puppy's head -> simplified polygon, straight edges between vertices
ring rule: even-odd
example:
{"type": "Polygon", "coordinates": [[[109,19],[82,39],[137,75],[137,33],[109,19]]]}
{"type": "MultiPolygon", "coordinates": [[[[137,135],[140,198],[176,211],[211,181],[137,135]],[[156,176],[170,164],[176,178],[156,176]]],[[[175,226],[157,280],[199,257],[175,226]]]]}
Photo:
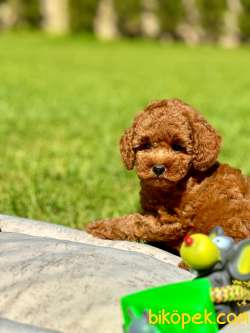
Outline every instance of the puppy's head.
{"type": "Polygon", "coordinates": [[[186,176],[191,167],[200,171],[205,171],[215,163],[218,155],[221,141],[220,137],[208,122],[190,106],[177,99],[171,100],[164,100],[150,104],[145,110],[136,117],[131,127],[126,130],[120,141],[120,149],[122,158],[127,169],[131,170],[135,166],[138,177],[154,186],[165,186],[176,183],[186,176]]]}

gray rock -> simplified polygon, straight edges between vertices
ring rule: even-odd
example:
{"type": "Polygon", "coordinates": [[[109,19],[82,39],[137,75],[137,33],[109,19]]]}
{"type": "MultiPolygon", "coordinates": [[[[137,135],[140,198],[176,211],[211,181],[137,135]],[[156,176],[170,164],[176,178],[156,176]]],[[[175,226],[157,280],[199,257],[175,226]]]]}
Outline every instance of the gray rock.
{"type": "Polygon", "coordinates": [[[0,318],[0,333],[59,333],[59,332],[48,330],[42,329],[34,326],[26,325],[13,321],[8,320],[0,318]]]}
{"type": "Polygon", "coordinates": [[[50,223],[21,218],[14,217],[12,216],[0,215],[0,229],[4,232],[12,232],[42,237],[48,237],[63,240],[73,241],[88,244],[99,246],[112,248],[119,249],[127,251],[132,251],[145,254],[151,257],[153,257],[163,262],[172,264],[177,266],[180,261],[180,258],[158,248],[140,243],[134,242],[122,241],[118,241],[104,240],[96,238],[86,232],[50,223]]]}
{"type": "Polygon", "coordinates": [[[1,273],[0,286],[0,311],[2,317],[41,327],[67,332],[103,332],[121,332],[122,322],[119,301],[121,296],[133,292],[157,285],[174,282],[191,278],[192,275],[174,266],[144,254],[100,246],[79,243],[43,237],[36,237],[24,234],[1,232],[0,237],[0,269],[1,273]]]}

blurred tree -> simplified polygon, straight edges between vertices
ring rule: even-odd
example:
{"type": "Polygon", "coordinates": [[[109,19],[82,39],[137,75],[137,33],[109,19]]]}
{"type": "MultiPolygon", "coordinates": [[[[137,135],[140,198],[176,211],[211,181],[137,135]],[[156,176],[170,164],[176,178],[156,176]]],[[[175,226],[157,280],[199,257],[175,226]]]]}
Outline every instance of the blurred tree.
{"type": "Polygon", "coordinates": [[[250,0],[241,0],[242,11],[240,17],[240,26],[241,34],[243,41],[249,41],[250,39],[250,0]]]}
{"type": "Polygon", "coordinates": [[[117,18],[113,3],[113,0],[100,0],[98,6],[97,13],[94,22],[94,30],[97,37],[104,40],[111,40],[116,38],[119,34],[117,24],[117,18]]]}
{"type": "Polygon", "coordinates": [[[40,4],[38,0],[9,0],[10,3],[12,7],[15,11],[17,16],[16,25],[22,27],[37,27],[41,24],[41,19],[40,4]]]}
{"type": "Polygon", "coordinates": [[[5,0],[0,0],[0,29],[2,30],[6,30],[11,28],[15,25],[17,17],[15,11],[9,1],[5,0]]]}
{"type": "Polygon", "coordinates": [[[136,36],[141,34],[141,17],[142,5],[141,0],[114,0],[114,6],[117,14],[118,20],[118,26],[121,33],[126,35],[129,36],[136,36]]]}
{"type": "Polygon", "coordinates": [[[65,33],[69,31],[69,14],[68,1],[70,0],[40,0],[43,19],[43,28],[47,31],[52,33],[61,34],[65,33]]]}
{"type": "Polygon", "coordinates": [[[182,0],[158,0],[159,2],[159,16],[161,27],[161,28],[163,35],[170,37],[177,37],[177,28],[183,16],[183,7],[182,0]]]}
{"type": "Polygon", "coordinates": [[[215,41],[219,39],[221,33],[222,33],[224,26],[224,16],[227,6],[227,1],[225,0],[197,0],[198,7],[200,11],[202,25],[205,31],[206,39],[215,41]]]}
{"type": "Polygon", "coordinates": [[[242,10],[240,0],[227,0],[227,8],[225,17],[224,32],[221,38],[220,42],[223,46],[231,48],[239,45],[240,41],[240,35],[239,18],[241,14],[241,10],[242,10]]]}
{"type": "Polygon", "coordinates": [[[74,32],[87,31],[93,31],[94,27],[94,19],[96,15],[99,1],[97,0],[69,0],[69,10],[70,24],[71,30],[74,32]]]}
{"type": "Polygon", "coordinates": [[[147,37],[154,38],[158,36],[159,36],[160,31],[160,27],[158,15],[158,1],[156,0],[142,0],[141,24],[142,34],[147,37]]]}
{"type": "Polygon", "coordinates": [[[178,35],[188,44],[192,45],[200,43],[202,38],[203,30],[201,26],[201,19],[199,10],[197,6],[196,0],[182,0],[183,6],[183,11],[184,13],[181,22],[178,27],[178,35]]]}

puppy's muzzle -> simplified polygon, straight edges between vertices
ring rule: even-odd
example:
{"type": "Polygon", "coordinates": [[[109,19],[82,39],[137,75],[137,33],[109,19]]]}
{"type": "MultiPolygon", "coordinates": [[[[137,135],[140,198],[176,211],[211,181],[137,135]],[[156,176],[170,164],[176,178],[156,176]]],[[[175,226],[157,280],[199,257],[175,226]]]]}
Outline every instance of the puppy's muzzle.
{"type": "Polygon", "coordinates": [[[166,171],[166,167],[163,165],[154,165],[152,169],[155,175],[159,177],[161,175],[166,171]]]}

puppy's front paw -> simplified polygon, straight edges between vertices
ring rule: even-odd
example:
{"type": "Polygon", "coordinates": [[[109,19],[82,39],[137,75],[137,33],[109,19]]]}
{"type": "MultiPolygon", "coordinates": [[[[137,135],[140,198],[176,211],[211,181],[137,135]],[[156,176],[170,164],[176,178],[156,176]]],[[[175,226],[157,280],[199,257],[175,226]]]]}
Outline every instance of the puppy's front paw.
{"type": "Polygon", "coordinates": [[[98,221],[92,222],[87,225],[85,231],[98,238],[105,239],[109,239],[108,234],[110,234],[110,230],[106,227],[105,221],[102,220],[98,221]]]}
{"type": "Polygon", "coordinates": [[[174,223],[178,222],[178,218],[176,216],[172,215],[169,214],[166,210],[160,209],[159,211],[158,209],[159,220],[164,223],[174,223]]]}

